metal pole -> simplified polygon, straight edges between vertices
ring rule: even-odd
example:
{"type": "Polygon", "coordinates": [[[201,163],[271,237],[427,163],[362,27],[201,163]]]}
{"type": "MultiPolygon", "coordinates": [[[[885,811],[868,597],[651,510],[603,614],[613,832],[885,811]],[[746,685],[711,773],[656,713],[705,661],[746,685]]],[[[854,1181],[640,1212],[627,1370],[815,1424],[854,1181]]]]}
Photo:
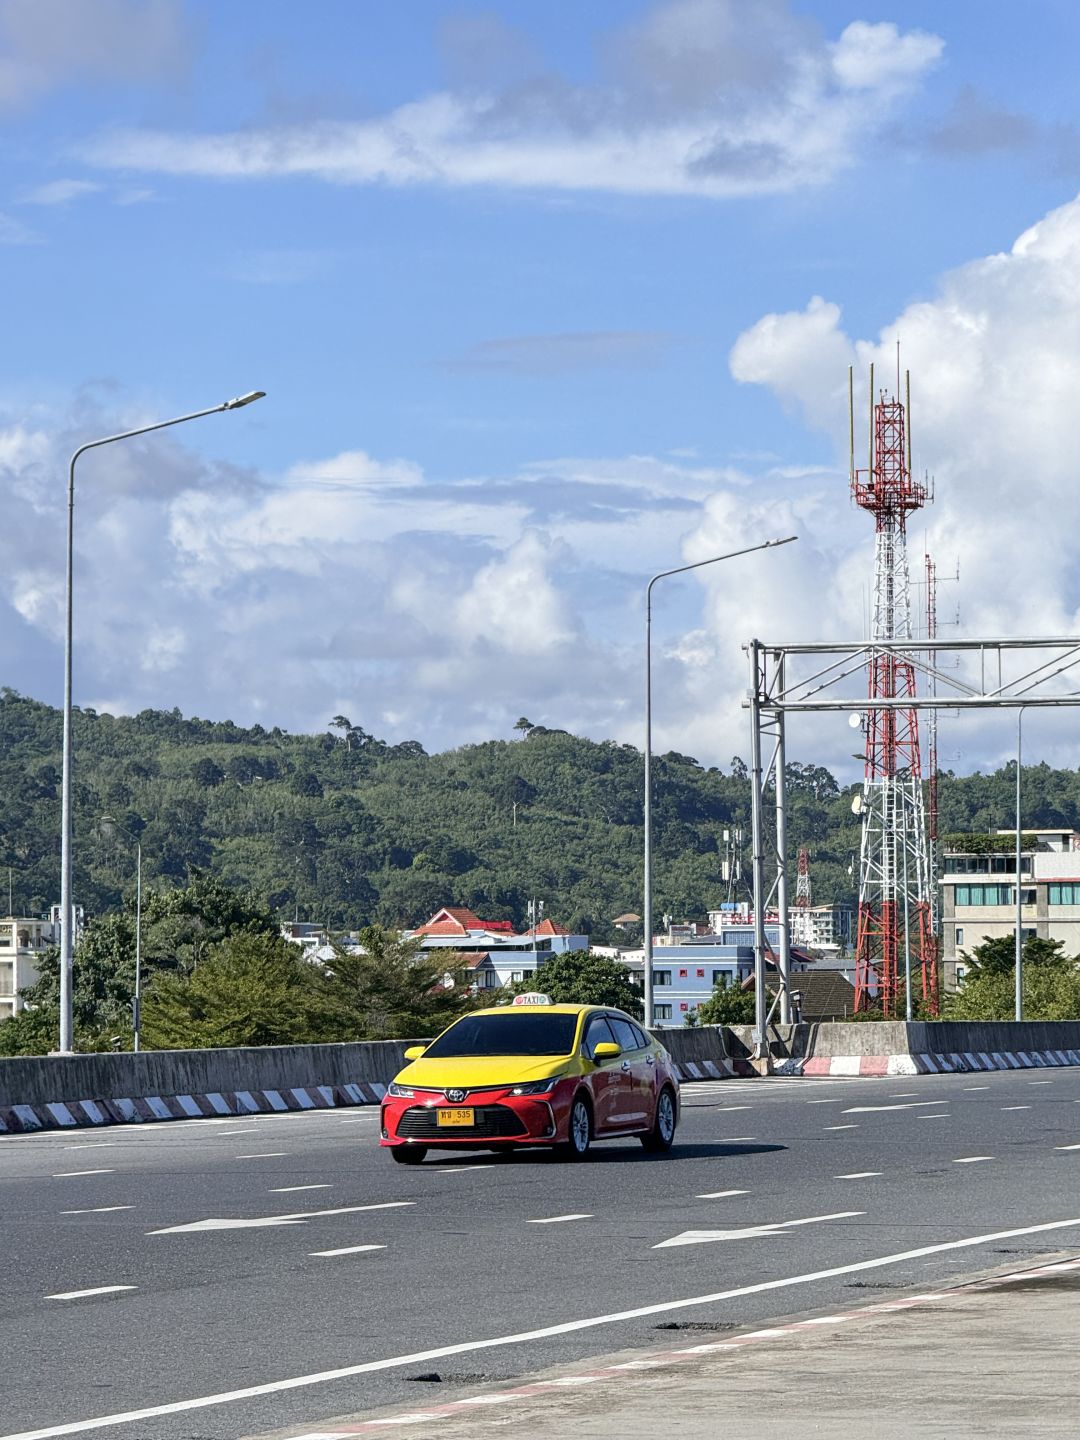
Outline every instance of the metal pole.
{"type": "Polygon", "coordinates": [[[142,860],[141,841],[137,841],[137,899],[135,977],[133,1005],[133,1050],[137,1054],[141,1048],[141,938],[142,860]]]}
{"type": "Polygon", "coordinates": [[[62,747],[62,781],[60,1003],[59,1048],[62,1053],[71,1053],[73,1041],[72,971],[73,955],[72,834],[72,653],[73,625],[73,529],[75,466],[80,456],[89,450],[219,412],[241,408],[264,396],[264,392],[254,391],[216,406],[147,425],[85,443],[74,452],[69,465],[66,576],[65,655],[62,747]]]}
{"type": "Polygon", "coordinates": [[[754,914],[755,992],[755,1059],[767,1057],[766,1038],[767,1002],[765,980],[765,957],[766,943],[764,917],[765,891],[764,878],[761,733],[760,641],[752,640],[748,647],[750,668],[751,756],[752,846],[752,871],[754,914]]]}
{"type": "MultiPolygon", "coordinates": [[[[776,795],[776,846],[778,859],[777,886],[777,899],[780,924],[778,958],[781,986],[779,1016],[781,1025],[792,1024],[790,992],[790,948],[787,867],[785,736],[785,717],[781,710],[776,714],[777,742],[774,776],[776,795]]],[[[781,656],[777,662],[777,688],[781,694],[784,690],[784,660],[781,656]]]]}
{"type": "Polygon", "coordinates": [[[643,917],[643,981],[644,1023],[648,1029],[654,1024],[653,1003],[652,863],[652,749],[651,726],[651,623],[652,589],[658,576],[649,581],[646,592],[645,667],[645,753],[643,917]]]}
{"type": "Polygon", "coordinates": [[[1021,706],[1017,712],[1017,744],[1015,800],[1015,894],[1016,901],[1015,914],[1015,1021],[1023,1021],[1022,958],[1022,899],[1020,870],[1021,866],[1021,773],[1022,751],[1022,719],[1025,707],[1021,706]]]}
{"type": "Polygon", "coordinates": [[[648,581],[645,599],[645,729],[644,804],[643,945],[643,996],[646,1027],[653,1024],[653,950],[652,859],[653,855],[652,832],[651,645],[652,589],[659,580],[768,548],[773,548],[793,542],[797,536],[771,540],[733,552],[659,572],[648,581]]]}
{"type": "Polygon", "coordinates": [[[902,838],[903,852],[904,920],[904,960],[905,982],[905,1019],[910,1023],[913,1019],[913,1010],[911,982],[910,915],[908,869],[908,840],[907,835],[908,807],[905,803],[902,838]]]}

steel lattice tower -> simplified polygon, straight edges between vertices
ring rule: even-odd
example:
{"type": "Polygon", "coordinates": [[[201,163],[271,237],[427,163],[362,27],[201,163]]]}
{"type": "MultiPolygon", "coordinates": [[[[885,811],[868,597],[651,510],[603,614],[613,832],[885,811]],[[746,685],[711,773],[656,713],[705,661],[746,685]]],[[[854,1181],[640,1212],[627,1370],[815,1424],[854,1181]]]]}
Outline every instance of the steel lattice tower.
{"type": "MultiPolygon", "coordinates": [[[[937,981],[936,945],[932,927],[930,870],[917,713],[913,708],[874,708],[872,701],[916,696],[914,664],[890,650],[872,648],[868,679],[869,704],[865,720],[865,768],[861,812],[862,821],[855,1007],[858,1012],[879,1005],[887,1019],[896,1015],[910,956],[912,998],[920,992],[932,1013],[936,1013],[937,981]]],[[[906,537],[907,516],[927,502],[927,488],[912,477],[905,404],[882,393],[874,400],[873,367],[870,373],[871,418],[868,469],[856,471],[852,444],[851,489],[856,503],[874,516],[876,537],[874,601],[870,641],[907,643],[913,639],[906,537]]]]}
{"type": "Polygon", "coordinates": [[[796,906],[802,908],[810,908],[812,901],[811,878],[809,868],[809,859],[810,853],[808,847],[802,845],[798,851],[796,901],[796,906]]]}

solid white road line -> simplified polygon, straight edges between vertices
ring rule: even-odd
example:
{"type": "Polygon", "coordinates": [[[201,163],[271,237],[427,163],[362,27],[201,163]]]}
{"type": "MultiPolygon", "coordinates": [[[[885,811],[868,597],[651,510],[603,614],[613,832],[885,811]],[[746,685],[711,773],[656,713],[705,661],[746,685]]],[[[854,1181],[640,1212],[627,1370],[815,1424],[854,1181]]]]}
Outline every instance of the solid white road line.
{"type": "Polygon", "coordinates": [[[62,1215],[76,1215],[92,1213],[106,1213],[134,1209],[134,1205],[114,1205],[110,1206],[95,1207],[86,1209],[77,1209],[59,1212],[62,1215]]]}
{"type": "Polygon", "coordinates": [[[381,1250],[387,1247],[381,1244],[363,1244],[353,1246],[308,1253],[313,1257],[333,1257],[342,1255],[381,1250]]]}
{"type": "Polygon", "coordinates": [[[835,1179],[848,1180],[877,1177],[882,1175],[884,1172],[853,1172],[834,1176],[835,1179]]]}
{"type": "Polygon", "coordinates": [[[352,1377],[505,1346],[531,1344],[554,1337],[705,1305],[712,1305],[752,1295],[792,1288],[952,1251],[972,1248],[1018,1237],[1080,1228],[1080,1216],[943,1242],[808,1273],[567,1322],[520,1333],[453,1344],[223,1392],[0,1436],[0,1440],[50,1440],[169,1415],[181,1414],[237,1401],[296,1390],[352,1377]]]}
{"type": "Polygon", "coordinates": [[[733,1197],[751,1193],[745,1190],[735,1189],[729,1189],[716,1192],[711,1192],[695,1196],[695,1198],[701,1199],[715,1199],[733,1197]]]}
{"type": "Polygon", "coordinates": [[[290,1152],[257,1152],[253,1153],[238,1154],[233,1158],[240,1159],[267,1158],[280,1158],[288,1156],[290,1152]]]}
{"type": "Polygon", "coordinates": [[[53,1300],[70,1300],[124,1291],[135,1290],[135,1286],[122,1284],[96,1287],[84,1290],[69,1292],[61,1292],[44,1297],[53,1300]]]}
{"type": "Polygon", "coordinates": [[[267,1192],[272,1194],[279,1193],[287,1193],[312,1190],[324,1188],[332,1188],[332,1183],[328,1182],[318,1183],[279,1187],[272,1188],[267,1192]]]}
{"type": "Polygon", "coordinates": [[[952,1163],[963,1164],[981,1163],[983,1162],[992,1161],[997,1157],[989,1156],[974,1156],[970,1157],[963,1157],[954,1159],[952,1163]]]}
{"type": "Polygon", "coordinates": [[[541,1224],[559,1223],[571,1221],[575,1221],[593,1218],[592,1214],[586,1213],[572,1213],[562,1215],[529,1219],[526,1223],[541,1224]]]}
{"type": "Polygon", "coordinates": [[[114,1169],[90,1169],[71,1172],[55,1172],[52,1178],[70,1178],[82,1176],[91,1175],[114,1173],[114,1169]]]}

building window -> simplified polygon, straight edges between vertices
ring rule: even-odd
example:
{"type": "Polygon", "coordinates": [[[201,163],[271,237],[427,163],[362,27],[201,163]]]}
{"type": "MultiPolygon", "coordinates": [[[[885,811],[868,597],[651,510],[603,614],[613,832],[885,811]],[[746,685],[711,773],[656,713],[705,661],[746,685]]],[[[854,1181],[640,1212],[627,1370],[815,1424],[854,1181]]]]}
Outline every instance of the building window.
{"type": "Polygon", "coordinates": [[[672,1008],[671,1004],[658,1004],[654,1006],[654,1021],[667,1020],[672,1018],[672,1008]]]}
{"type": "Polygon", "coordinates": [[[704,968],[696,968],[696,978],[701,978],[702,980],[705,976],[705,972],[704,968]]]}
{"type": "Polygon", "coordinates": [[[687,1012],[689,1008],[688,1002],[680,1002],[680,1007],[679,1005],[680,1012],[687,1012]]]}
{"type": "Polygon", "coordinates": [[[964,942],[964,930],[962,926],[957,926],[955,929],[955,942],[956,946],[961,946],[964,942]]]}
{"type": "Polygon", "coordinates": [[[688,978],[688,970],[685,968],[679,968],[679,978],[683,979],[688,978]]]}
{"type": "Polygon", "coordinates": [[[986,907],[1005,906],[1015,903],[1014,888],[1010,885],[956,885],[954,897],[956,907],[986,907]]]}
{"type": "Polygon", "coordinates": [[[1054,906],[1061,905],[1080,905],[1080,883],[1061,883],[1049,885],[1049,904],[1054,906]]]}
{"type": "Polygon", "coordinates": [[[671,971],[668,969],[653,969],[653,979],[654,985],[661,985],[666,986],[671,984],[671,971]]]}
{"type": "Polygon", "coordinates": [[[524,971],[511,971],[511,983],[517,983],[523,981],[524,977],[524,971]]]}
{"type": "Polygon", "coordinates": [[[958,988],[962,987],[967,972],[965,967],[957,964],[956,971],[956,983],[958,988]]]}
{"type": "Polygon", "coordinates": [[[728,982],[728,972],[714,969],[712,972],[712,982],[714,987],[719,986],[726,989],[728,982]]]}

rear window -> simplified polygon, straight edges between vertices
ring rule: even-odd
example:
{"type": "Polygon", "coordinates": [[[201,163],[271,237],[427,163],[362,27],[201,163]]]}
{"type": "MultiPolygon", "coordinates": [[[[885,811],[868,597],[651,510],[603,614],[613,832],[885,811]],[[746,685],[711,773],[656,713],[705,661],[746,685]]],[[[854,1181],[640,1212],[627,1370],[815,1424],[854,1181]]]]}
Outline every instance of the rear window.
{"type": "Polygon", "coordinates": [[[456,1022],[426,1049],[424,1058],[519,1055],[536,1056],[560,1056],[569,1054],[573,1049],[578,1015],[563,1013],[519,1013],[466,1016],[456,1022]]]}

